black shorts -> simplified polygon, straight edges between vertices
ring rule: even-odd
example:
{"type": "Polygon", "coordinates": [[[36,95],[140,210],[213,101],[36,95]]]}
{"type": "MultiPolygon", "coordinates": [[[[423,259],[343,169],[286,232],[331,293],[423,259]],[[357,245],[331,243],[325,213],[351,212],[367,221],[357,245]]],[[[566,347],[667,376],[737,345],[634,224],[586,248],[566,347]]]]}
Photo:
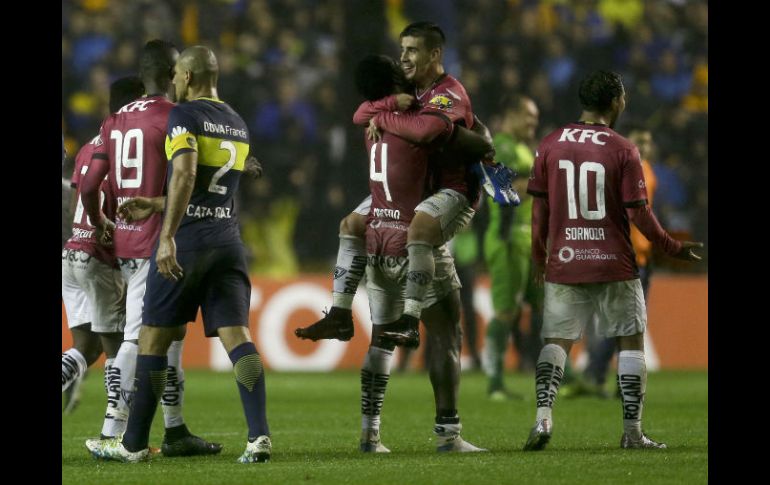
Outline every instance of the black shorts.
{"type": "Polygon", "coordinates": [[[230,326],[248,326],[248,322],[251,286],[246,265],[245,250],[241,243],[203,250],[183,251],[177,252],[177,261],[183,270],[184,276],[180,281],[176,282],[163,278],[158,272],[155,251],[152,256],[146,286],[143,309],[143,325],[162,327],[173,327],[182,325],[195,320],[199,306],[202,313],[205,335],[209,337],[217,336],[218,328],[230,326]]]}

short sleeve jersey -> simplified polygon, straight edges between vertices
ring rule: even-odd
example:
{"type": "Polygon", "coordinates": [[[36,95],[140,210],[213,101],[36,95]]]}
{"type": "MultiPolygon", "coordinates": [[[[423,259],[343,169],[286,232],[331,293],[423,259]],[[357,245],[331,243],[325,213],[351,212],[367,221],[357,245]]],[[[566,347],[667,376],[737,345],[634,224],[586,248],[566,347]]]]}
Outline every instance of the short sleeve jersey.
{"type": "MultiPolygon", "coordinates": [[[[88,143],[84,145],[76,155],[74,169],[70,184],[76,191],[77,203],[72,225],[72,235],[66,243],[64,248],[76,250],[81,250],[95,257],[100,261],[109,265],[114,265],[116,261],[113,249],[97,243],[95,235],[95,229],[87,215],[82,202],[81,196],[80,183],[83,177],[87,172],[91,163],[93,153],[102,139],[97,136],[88,143]]],[[[106,194],[110,189],[105,180],[101,185],[99,196],[105,216],[110,219],[114,219],[115,209],[114,199],[106,194]]]]}
{"type": "MultiPolygon", "coordinates": [[[[380,141],[365,140],[369,159],[370,187],[372,202],[367,221],[367,253],[388,256],[406,256],[407,229],[414,216],[414,209],[425,197],[427,191],[428,159],[431,151],[426,147],[412,144],[397,136],[384,132],[380,141]]],[[[451,125],[447,125],[447,131],[451,131],[451,125]]],[[[400,116],[411,116],[408,112],[400,116]]]]}
{"type": "MultiPolygon", "coordinates": [[[[473,127],[474,119],[471,102],[463,85],[451,75],[444,74],[437,79],[429,90],[423,93],[416,93],[417,101],[421,109],[420,113],[439,116],[469,129],[473,127]]],[[[459,163],[439,165],[441,153],[435,153],[431,162],[432,189],[448,188],[458,191],[467,197],[471,201],[476,199],[478,185],[474,176],[470,173],[466,164],[459,163]]]]}
{"type": "Polygon", "coordinates": [[[167,178],[170,182],[173,172],[173,159],[183,153],[194,152],[198,154],[195,184],[190,200],[175,237],[177,249],[181,251],[211,248],[241,242],[235,204],[235,198],[244,164],[249,152],[249,134],[245,122],[229,105],[219,99],[199,98],[176,106],[169,115],[167,131],[166,150],[169,162],[167,178]]]}
{"type": "MultiPolygon", "coordinates": [[[[103,144],[95,150],[94,157],[108,160],[110,165],[108,182],[118,205],[128,199],[140,196],[147,197],[163,196],[166,179],[167,160],[164,148],[168,116],[174,104],[162,96],[141,97],[124,106],[105,120],[99,133],[103,144]]],[[[121,258],[147,258],[151,256],[153,248],[159,236],[161,225],[161,215],[157,213],[146,219],[129,223],[117,220],[114,238],[115,255],[121,258]]]]}
{"type": "Polygon", "coordinates": [[[549,207],[546,282],[569,284],[621,281],[639,277],[629,233],[629,224],[624,207],[636,205],[647,199],[647,195],[640,157],[636,147],[613,130],[603,125],[578,122],[567,125],[549,134],[541,143],[536,153],[535,163],[528,185],[528,193],[534,196],[547,198],[549,207]]]}

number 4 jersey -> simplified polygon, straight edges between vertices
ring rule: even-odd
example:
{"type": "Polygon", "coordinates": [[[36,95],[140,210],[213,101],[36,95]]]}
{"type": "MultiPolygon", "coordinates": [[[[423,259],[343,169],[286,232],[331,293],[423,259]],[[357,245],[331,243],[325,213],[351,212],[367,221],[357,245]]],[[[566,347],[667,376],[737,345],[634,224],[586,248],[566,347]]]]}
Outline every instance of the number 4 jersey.
{"type": "MultiPolygon", "coordinates": [[[[105,120],[102,125],[99,136],[101,144],[94,149],[93,159],[100,158],[109,162],[108,183],[118,205],[128,199],[140,196],[147,197],[163,196],[166,179],[167,160],[164,148],[167,123],[170,111],[175,105],[163,96],[151,96],[138,99],[124,106],[105,120]]],[[[161,214],[154,214],[148,218],[128,224],[118,219],[114,235],[114,247],[116,256],[120,258],[149,258],[159,235],[161,224],[161,214]]]]}
{"type": "Polygon", "coordinates": [[[542,240],[533,225],[533,257],[537,260],[547,253],[546,281],[565,284],[608,282],[633,279],[639,277],[629,233],[629,223],[624,207],[637,205],[648,198],[640,158],[636,146],[603,124],[570,123],[545,137],[538,148],[527,191],[533,196],[547,198],[549,213],[547,242],[542,240]]]}
{"type": "Polygon", "coordinates": [[[249,149],[249,135],[245,122],[230,106],[220,100],[208,98],[199,98],[175,106],[168,118],[166,153],[169,161],[168,178],[170,182],[173,171],[173,159],[183,153],[194,152],[198,153],[195,185],[188,205],[175,238],[178,251],[216,247],[239,242],[240,236],[234,201],[240,178],[249,149]]]}

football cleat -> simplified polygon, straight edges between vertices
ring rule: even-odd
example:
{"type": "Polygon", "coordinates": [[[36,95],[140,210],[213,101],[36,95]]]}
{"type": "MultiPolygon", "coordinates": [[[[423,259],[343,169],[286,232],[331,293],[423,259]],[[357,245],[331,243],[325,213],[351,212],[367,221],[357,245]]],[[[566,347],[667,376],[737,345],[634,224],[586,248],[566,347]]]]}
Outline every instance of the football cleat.
{"type": "Polygon", "coordinates": [[[120,438],[113,438],[111,439],[90,439],[86,441],[86,447],[94,458],[111,461],[118,461],[126,463],[134,463],[147,460],[150,454],[148,449],[141,450],[136,452],[131,452],[125,449],[120,438]]]}
{"type": "Polygon", "coordinates": [[[519,195],[511,185],[516,174],[509,168],[502,164],[496,162],[490,163],[479,162],[471,166],[472,170],[478,178],[481,185],[490,197],[498,204],[504,206],[518,206],[521,202],[519,195]]]}
{"type": "Polygon", "coordinates": [[[480,448],[464,440],[460,435],[462,427],[461,423],[455,424],[434,424],[434,433],[436,436],[436,448],[437,452],[485,452],[489,450],[480,448]]]}
{"type": "Polygon", "coordinates": [[[354,336],[354,327],[351,310],[344,309],[332,306],[329,312],[324,311],[324,317],[315,323],[305,328],[297,328],[294,333],[298,338],[316,341],[322,339],[335,339],[343,341],[348,341],[354,336]]]}
{"type": "Polygon", "coordinates": [[[651,439],[643,433],[639,440],[632,440],[625,432],[621,439],[620,446],[624,449],[666,449],[667,445],[664,443],[659,443],[651,439]]]}
{"type": "Polygon", "coordinates": [[[261,435],[253,442],[248,442],[245,450],[238,460],[241,463],[265,463],[270,461],[272,449],[271,441],[269,437],[265,435],[261,435]]]}
{"type": "Polygon", "coordinates": [[[390,450],[381,443],[380,437],[378,429],[364,429],[362,431],[359,449],[361,452],[370,453],[390,453],[390,450]]]}
{"type": "Polygon", "coordinates": [[[544,449],[551,437],[552,433],[552,423],[550,419],[544,418],[545,419],[538,420],[532,429],[524,447],[524,451],[535,451],[544,449]]]}
{"type": "Polygon", "coordinates": [[[197,436],[190,434],[179,439],[169,442],[165,436],[161,446],[161,450],[164,456],[169,457],[189,456],[212,455],[220,453],[224,445],[217,443],[209,442],[197,436]]]}
{"type": "Polygon", "coordinates": [[[416,348],[420,345],[419,319],[407,314],[403,314],[398,320],[388,325],[391,330],[381,332],[383,337],[390,340],[397,346],[402,346],[408,348],[416,348]]]}

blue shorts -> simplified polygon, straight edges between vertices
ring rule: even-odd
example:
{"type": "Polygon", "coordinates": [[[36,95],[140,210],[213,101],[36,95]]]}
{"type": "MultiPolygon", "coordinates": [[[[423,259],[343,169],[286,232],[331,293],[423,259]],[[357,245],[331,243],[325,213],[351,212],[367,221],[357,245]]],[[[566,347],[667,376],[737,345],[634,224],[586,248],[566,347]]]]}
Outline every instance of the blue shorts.
{"type": "Polygon", "coordinates": [[[230,326],[248,326],[251,286],[246,265],[245,250],[241,243],[203,250],[181,251],[177,252],[177,261],[183,270],[184,276],[180,281],[176,282],[163,278],[158,272],[155,258],[157,249],[153,253],[147,279],[143,310],[143,325],[158,327],[176,327],[195,320],[199,306],[202,313],[205,335],[209,337],[217,336],[218,328],[230,326]]]}

